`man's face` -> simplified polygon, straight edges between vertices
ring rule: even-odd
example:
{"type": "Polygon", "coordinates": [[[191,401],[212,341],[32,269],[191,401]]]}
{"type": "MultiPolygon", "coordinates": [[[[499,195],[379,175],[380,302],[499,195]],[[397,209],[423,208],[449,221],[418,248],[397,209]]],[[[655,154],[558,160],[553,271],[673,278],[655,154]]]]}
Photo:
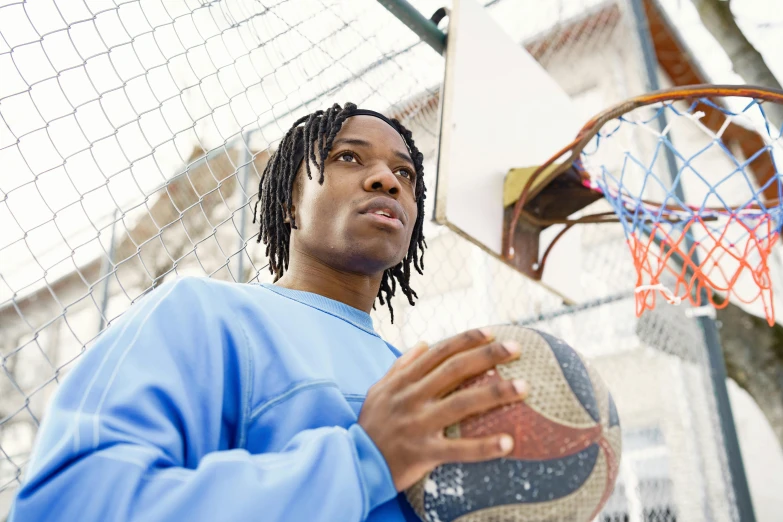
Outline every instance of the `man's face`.
{"type": "Polygon", "coordinates": [[[318,183],[319,174],[316,168],[311,162],[312,180],[308,179],[303,165],[299,171],[293,192],[294,211],[297,227],[291,233],[291,253],[311,256],[333,268],[352,273],[374,275],[399,263],[407,253],[417,215],[417,204],[415,198],[415,184],[424,181],[415,179],[416,171],[402,137],[384,121],[371,116],[362,115],[348,118],[335,138],[331,151],[325,162],[325,178],[323,186],[318,183]]]}

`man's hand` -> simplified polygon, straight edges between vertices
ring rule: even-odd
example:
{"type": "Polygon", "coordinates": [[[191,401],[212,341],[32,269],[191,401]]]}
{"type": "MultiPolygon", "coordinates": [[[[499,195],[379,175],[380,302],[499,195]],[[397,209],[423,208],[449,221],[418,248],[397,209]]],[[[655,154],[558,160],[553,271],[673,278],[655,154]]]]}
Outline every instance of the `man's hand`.
{"type": "Polygon", "coordinates": [[[398,491],[405,490],[438,465],[448,462],[467,462],[488,460],[504,456],[513,449],[513,440],[508,434],[475,439],[447,439],[444,434],[444,428],[465,418],[525,398],[528,388],[522,380],[504,381],[463,389],[449,395],[467,379],[481,374],[497,365],[519,357],[521,347],[515,342],[494,343],[491,334],[482,330],[471,330],[440,343],[428,350],[426,344],[421,343],[399,358],[385,376],[369,390],[358,421],[385,457],[398,491]]]}

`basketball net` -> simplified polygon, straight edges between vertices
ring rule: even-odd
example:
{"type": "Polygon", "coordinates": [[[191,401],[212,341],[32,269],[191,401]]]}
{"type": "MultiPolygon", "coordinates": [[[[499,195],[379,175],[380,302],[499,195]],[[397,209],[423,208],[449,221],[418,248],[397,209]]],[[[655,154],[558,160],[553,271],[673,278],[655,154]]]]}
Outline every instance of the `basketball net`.
{"type": "MultiPolygon", "coordinates": [[[[547,183],[573,167],[579,174],[584,186],[603,195],[623,228],[636,272],[636,315],[654,307],[658,294],[673,305],[688,301],[695,306],[727,307],[729,299],[748,304],[760,301],[770,327],[775,319],[769,260],[783,225],[783,121],[772,121],[766,110],[773,106],[778,119],[782,119],[783,91],[746,86],[720,86],[704,85],[659,91],[625,101],[600,113],[583,127],[574,141],[536,170],[516,203],[508,234],[510,239],[538,175],[547,183]]],[[[562,220],[569,226],[580,223],[607,222],[601,213],[562,220]]]]}
{"type": "Polygon", "coordinates": [[[783,184],[779,166],[783,160],[783,142],[781,128],[769,121],[761,100],[740,96],[715,98],[706,96],[682,101],[663,101],[628,112],[604,125],[583,150],[579,162],[587,176],[585,183],[605,196],[622,224],[637,274],[636,289],[637,314],[654,307],[658,293],[672,305],[688,300],[694,306],[711,305],[719,309],[727,306],[730,298],[747,304],[760,300],[769,324],[775,324],[773,294],[768,261],[780,234],[783,184]]]}

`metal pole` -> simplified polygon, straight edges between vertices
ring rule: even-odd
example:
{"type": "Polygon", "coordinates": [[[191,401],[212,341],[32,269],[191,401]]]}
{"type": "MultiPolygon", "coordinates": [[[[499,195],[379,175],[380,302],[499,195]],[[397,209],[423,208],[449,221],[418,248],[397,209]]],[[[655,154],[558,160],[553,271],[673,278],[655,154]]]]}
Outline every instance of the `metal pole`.
{"type": "MultiPolygon", "coordinates": [[[[707,349],[708,360],[710,365],[710,375],[713,386],[733,488],[739,516],[741,522],[756,522],[752,503],[726,384],[727,375],[717,326],[711,317],[701,316],[697,319],[702,330],[707,349]]],[[[657,73],[657,60],[647,19],[642,0],[630,0],[640,40],[648,81],[649,90],[654,91],[660,89],[657,73]]],[[[666,159],[671,177],[670,182],[674,182],[674,174],[677,170],[676,161],[671,150],[666,149],[666,159]]],[[[679,184],[674,187],[675,195],[684,202],[683,187],[679,184]]],[[[666,127],[665,116],[662,111],[658,118],[661,129],[666,127]]],[[[709,303],[705,289],[701,290],[700,303],[709,303]]],[[[694,250],[692,260],[698,267],[698,257],[694,250]]],[[[691,251],[691,240],[686,237],[687,250],[691,251]]]]}
{"type": "Polygon", "coordinates": [[[446,36],[437,26],[437,25],[423,15],[406,0],[379,0],[379,3],[383,6],[415,33],[426,43],[432,47],[438,54],[443,54],[446,46],[446,36]]]}
{"type": "Polygon", "coordinates": [[[104,268],[102,272],[105,279],[103,284],[103,288],[100,312],[99,325],[99,332],[103,331],[106,325],[106,320],[105,316],[108,304],[109,294],[109,287],[110,283],[109,279],[109,275],[112,270],[114,265],[113,263],[115,248],[117,212],[116,207],[113,213],[113,217],[109,248],[108,259],[104,264],[104,268]]]}
{"type": "MultiPolygon", "coordinates": [[[[237,278],[239,283],[243,283],[244,257],[247,253],[243,251],[246,249],[244,234],[246,229],[247,213],[244,208],[247,200],[247,193],[246,191],[249,179],[250,165],[252,161],[252,154],[250,154],[248,145],[252,131],[245,136],[241,143],[245,146],[241,148],[240,162],[243,180],[240,186],[241,193],[240,197],[244,198],[241,207],[243,209],[240,213],[240,224],[238,250],[237,249],[238,259],[237,267],[238,273],[237,278]]],[[[240,173],[237,173],[238,178],[240,173]]]]}
{"type": "Polygon", "coordinates": [[[551,320],[563,316],[572,314],[624,300],[635,297],[635,292],[630,290],[578,304],[561,308],[553,311],[541,313],[535,316],[531,316],[514,321],[512,324],[519,326],[527,326],[541,322],[551,320]]]}

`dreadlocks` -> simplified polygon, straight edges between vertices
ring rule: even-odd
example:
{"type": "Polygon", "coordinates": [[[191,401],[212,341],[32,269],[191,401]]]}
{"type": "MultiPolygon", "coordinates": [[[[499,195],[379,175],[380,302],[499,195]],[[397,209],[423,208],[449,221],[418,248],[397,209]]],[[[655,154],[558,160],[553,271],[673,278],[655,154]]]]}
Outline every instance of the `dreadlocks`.
{"type": "MultiPolygon", "coordinates": [[[[324,183],[324,166],[335,138],[346,119],[352,116],[357,107],[354,103],[347,103],[344,108],[336,103],[324,112],[320,110],[298,119],[284,136],[278,148],[264,170],[259,186],[259,198],[255,205],[253,222],[260,221],[260,230],[256,242],[264,242],[271,272],[277,281],[287,271],[289,260],[289,244],[291,229],[297,227],[291,211],[293,204],[293,189],[301,158],[305,159],[306,175],[312,180],[311,163],[317,167],[320,185],[324,183]]],[[[417,295],[410,286],[411,264],[421,275],[423,267],[423,253],[426,246],[423,231],[425,189],[423,181],[423,156],[415,145],[411,132],[395,119],[390,122],[402,137],[413,160],[416,172],[415,196],[417,203],[418,212],[407,254],[400,263],[384,271],[377,298],[382,305],[387,305],[393,322],[393,308],[391,302],[398,284],[412,306],[417,295]]]]}

